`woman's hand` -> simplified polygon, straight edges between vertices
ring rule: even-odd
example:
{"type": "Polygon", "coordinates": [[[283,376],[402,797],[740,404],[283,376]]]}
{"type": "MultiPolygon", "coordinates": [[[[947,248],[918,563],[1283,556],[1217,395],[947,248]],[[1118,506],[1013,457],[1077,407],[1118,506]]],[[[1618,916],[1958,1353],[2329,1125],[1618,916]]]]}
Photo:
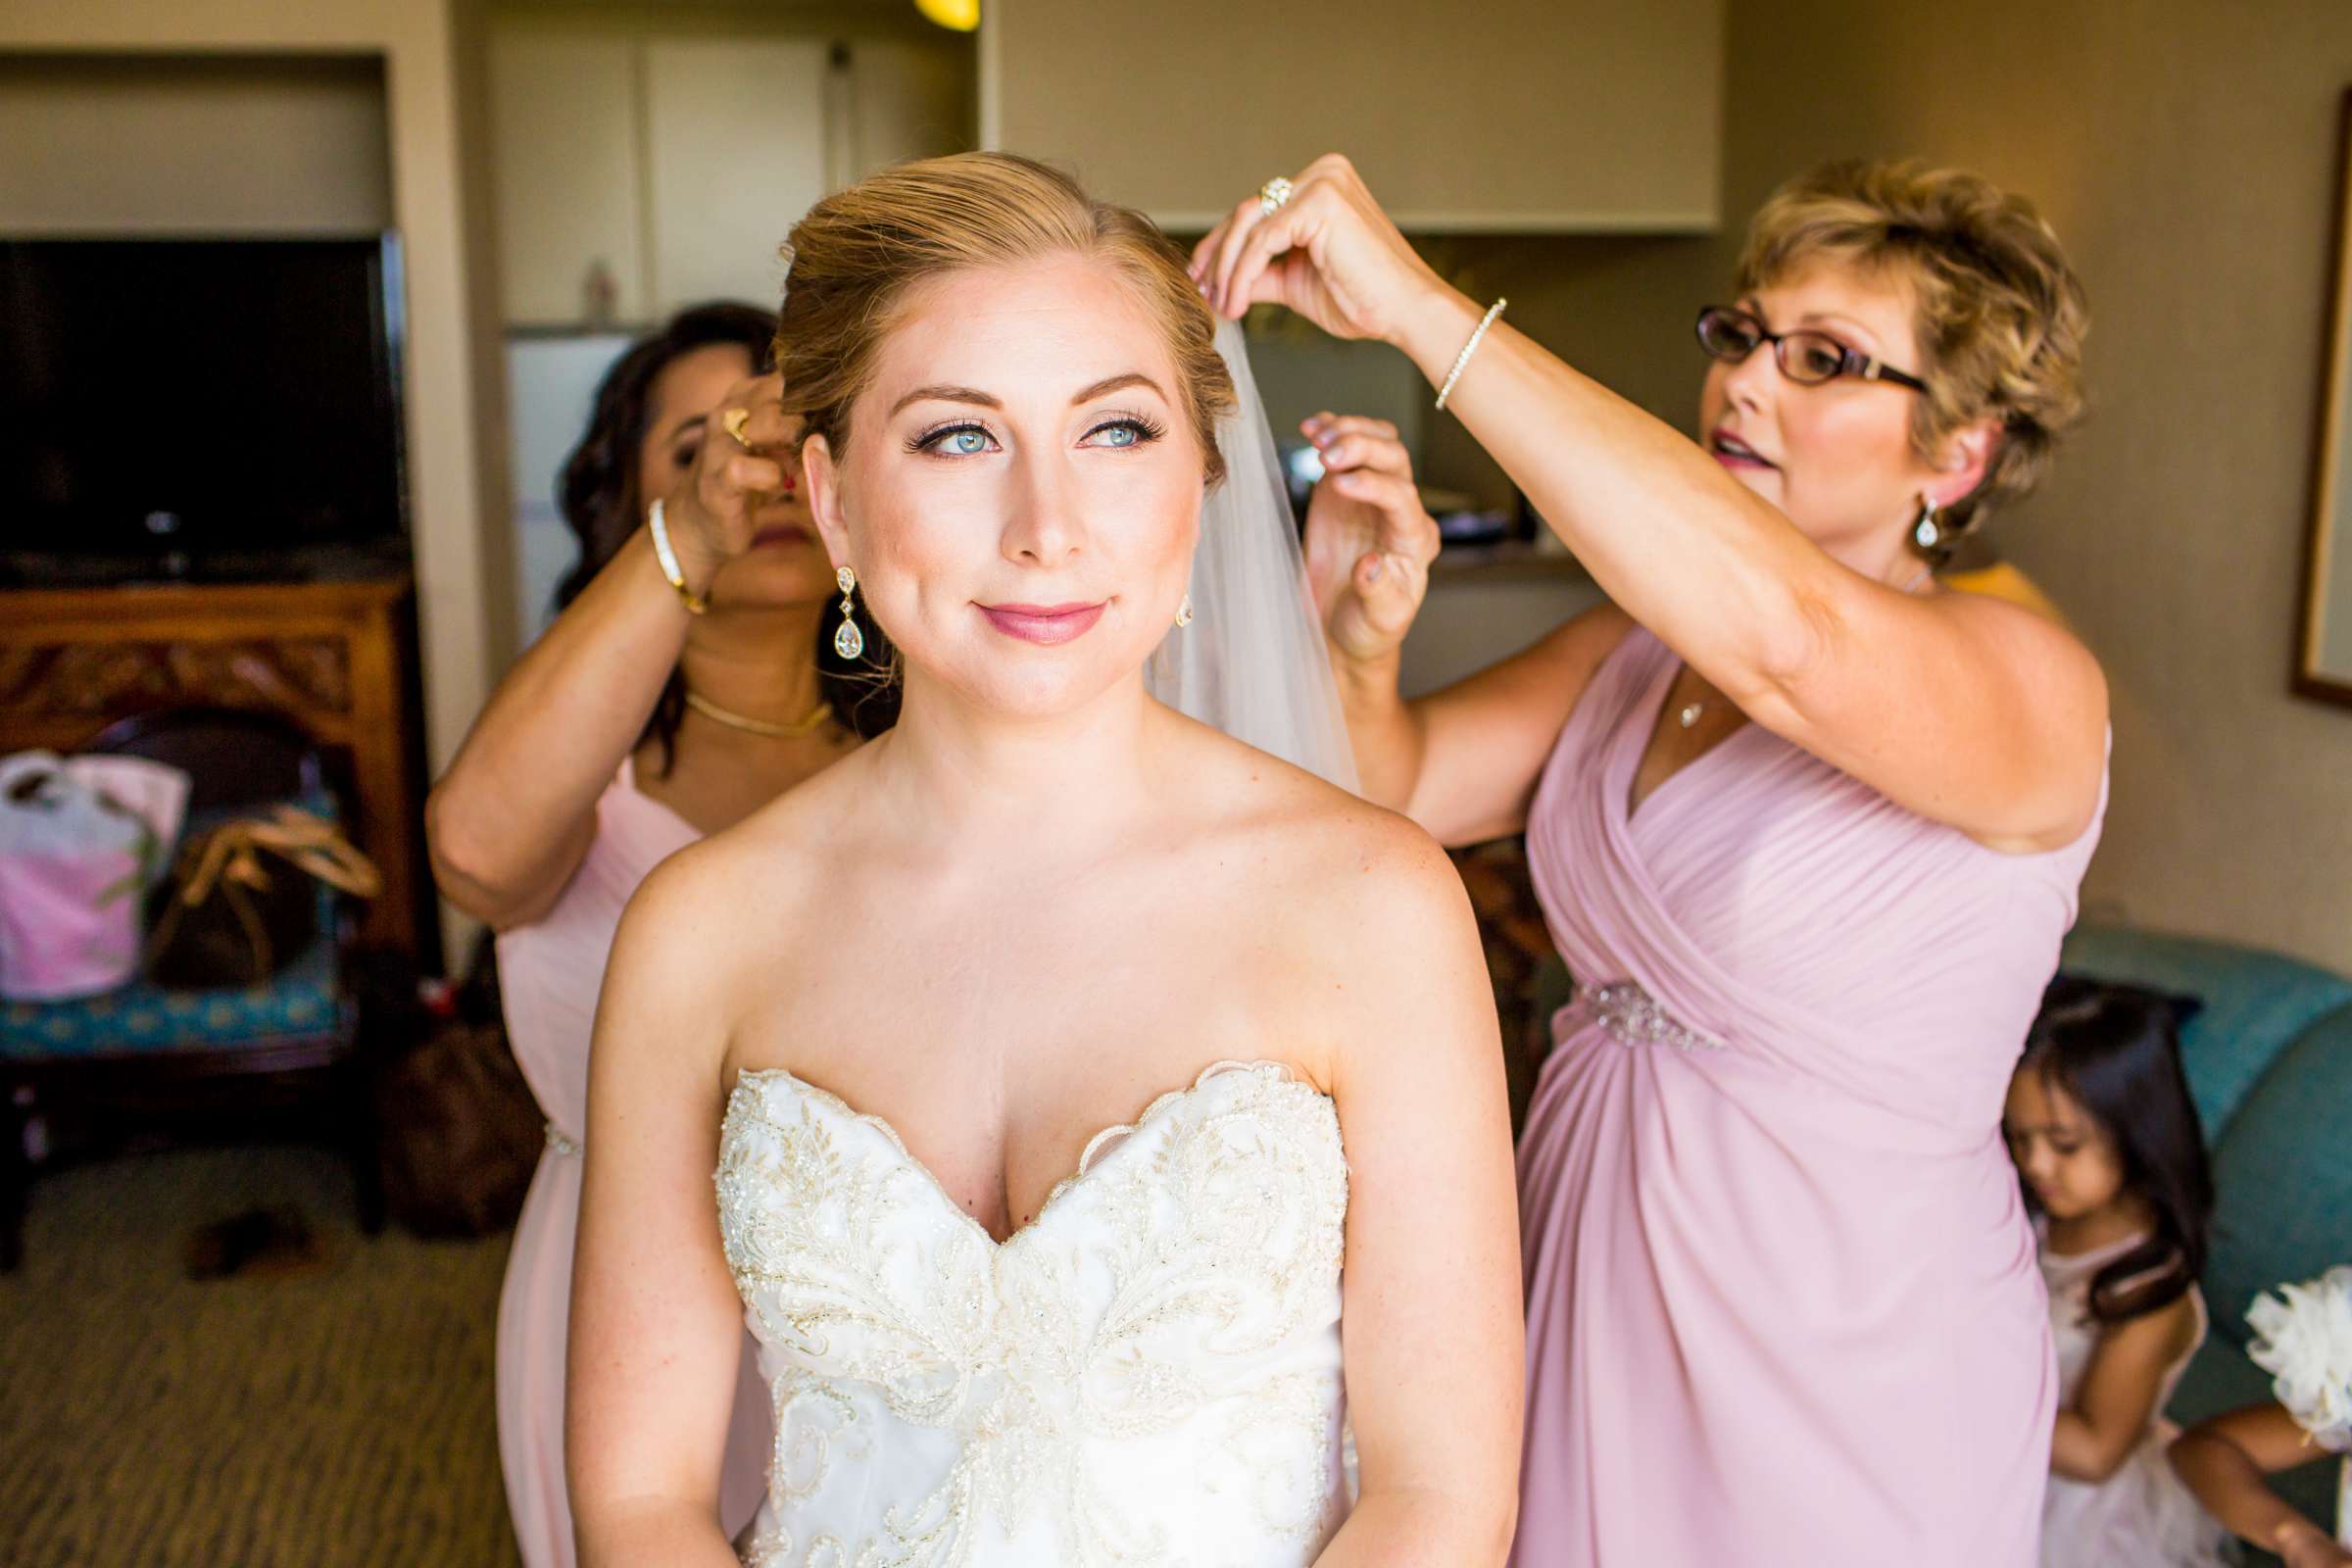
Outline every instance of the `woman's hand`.
{"type": "Polygon", "coordinates": [[[1326,473],[1315,488],[1306,515],[1304,550],[1309,580],[1331,648],[1337,656],[1368,664],[1395,653],[1405,638],[1427,592],[1429,564],[1437,557],[1441,536],[1420,501],[1408,455],[1389,421],[1323,412],[1302,422],[1301,431],[1317,446],[1326,473]]]}
{"type": "Polygon", "coordinates": [[[1291,200],[1269,215],[1258,195],[1249,196],[1196,247],[1190,271],[1215,311],[1238,320],[1255,301],[1280,303],[1336,336],[1395,341],[1409,314],[1426,298],[1446,292],[1446,286],[1411,248],[1345,157],[1333,153],[1317,160],[1294,179],[1291,200]]]}
{"type": "Polygon", "coordinates": [[[798,485],[790,454],[797,421],[781,410],[781,377],[772,373],[736,383],[707,417],[704,438],[693,466],[663,500],[664,524],[688,583],[705,593],[718,569],[749,549],[758,528],[757,514],[773,496],[788,494],[798,485]],[[748,411],[740,439],[726,428],[729,415],[738,410],[748,411]]]}

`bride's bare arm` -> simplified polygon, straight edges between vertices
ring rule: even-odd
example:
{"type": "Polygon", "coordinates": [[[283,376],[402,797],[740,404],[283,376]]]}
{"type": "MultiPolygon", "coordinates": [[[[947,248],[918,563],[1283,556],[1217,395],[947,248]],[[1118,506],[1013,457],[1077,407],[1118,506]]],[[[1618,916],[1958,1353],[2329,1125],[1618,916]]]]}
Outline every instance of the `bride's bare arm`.
{"type": "Polygon", "coordinates": [[[717,1518],[719,1479],[742,1341],[742,1308],[722,1254],[711,1177],[722,1106],[719,1065],[726,1034],[710,976],[723,905],[696,891],[694,851],[650,877],[623,916],[598,1011],[591,1062],[583,1192],[574,1265],[566,1424],[570,1498],[582,1568],[654,1563],[732,1568],[737,1561],[717,1518]]]}
{"type": "Polygon", "coordinates": [[[1350,946],[1341,1008],[1347,1046],[1332,1067],[1332,1083],[1350,1171],[1344,1275],[1345,1371],[1360,1465],[1359,1503],[1319,1559],[1317,1568],[1369,1568],[1369,1564],[1501,1564],[1515,1526],[1524,1375],[1520,1260],[1510,1134],[1494,1004],[1475,926],[1459,878],[1433,842],[1393,819],[1344,920],[1350,946]]]}

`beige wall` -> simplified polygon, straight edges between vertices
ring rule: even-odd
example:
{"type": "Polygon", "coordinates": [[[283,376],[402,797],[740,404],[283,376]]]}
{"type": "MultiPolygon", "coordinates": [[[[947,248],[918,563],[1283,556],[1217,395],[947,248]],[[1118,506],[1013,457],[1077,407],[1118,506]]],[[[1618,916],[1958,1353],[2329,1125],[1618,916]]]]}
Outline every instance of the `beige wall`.
{"type": "Polygon", "coordinates": [[[502,436],[486,425],[497,417],[498,392],[477,359],[468,268],[478,262],[466,220],[454,0],[8,0],[0,9],[0,53],[242,55],[360,56],[380,58],[388,130],[390,210],[403,235],[408,316],[406,429],[416,566],[429,762],[436,767],[455,750],[507,652],[506,531],[483,526],[503,489],[502,436]]]}
{"type": "Polygon", "coordinates": [[[384,73],[378,58],[172,57],[131,62],[116,55],[56,58],[0,55],[0,231],[11,233],[363,233],[393,223],[384,73]]]}
{"type": "Polygon", "coordinates": [[[1730,17],[1724,236],[1531,254],[1492,244],[1467,259],[1491,291],[1509,291],[1514,318],[1610,383],[1687,426],[1700,367],[1688,345],[1690,314],[1727,279],[1740,226],[1778,180],[1829,155],[1909,154],[1971,167],[2040,201],[2084,275],[2094,311],[2088,363],[2094,410],[2041,493],[1991,524],[2002,551],[2045,585],[2093,643],[2113,683],[2116,742],[2113,808],[2085,892],[2091,913],[2277,947],[2352,970],[2352,713],[2287,695],[2329,256],[2337,113],[2352,73],[2352,9],[2338,0],[2273,0],[2257,8],[2179,0],[1987,0],[1964,11],[1850,0],[1733,0],[1730,17]]]}

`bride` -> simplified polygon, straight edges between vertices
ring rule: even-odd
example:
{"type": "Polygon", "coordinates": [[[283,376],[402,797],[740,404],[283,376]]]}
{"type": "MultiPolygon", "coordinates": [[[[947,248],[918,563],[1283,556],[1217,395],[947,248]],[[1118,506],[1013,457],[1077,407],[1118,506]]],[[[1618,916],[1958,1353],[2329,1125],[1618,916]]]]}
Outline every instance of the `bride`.
{"type": "Polygon", "coordinates": [[[1417,828],[1156,700],[1154,690],[1314,762],[1313,724],[1249,714],[1328,680],[1293,564],[1294,644],[1263,636],[1244,668],[1201,651],[1251,647],[1249,592],[1210,565],[1249,527],[1296,552],[1270,488],[1234,495],[1266,432],[1237,392],[1182,256],[1146,220],[1023,159],[981,153],[898,167],[823,201],[794,229],[782,330],[784,405],[734,421],[752,445],[802,416],[808,495],[830,558],[895,647],[906,689],[898,728],[653,874],[621,924],[595,1031],[571,1349],[569,1470],[584,1564],[731,1562],[713,1506],[743,1313],[757,1337],[777,1418],[767,1499],[742,1549],[758,1565],[1500,1563],[1512,1532],[1523,1368],[1512,1170],[1494,1013],[1473,922],[1448,861],[1417,828]],[[1345,1414],[1361,1461],[1352,1510],[1340,1453],[1345,1414]]]}

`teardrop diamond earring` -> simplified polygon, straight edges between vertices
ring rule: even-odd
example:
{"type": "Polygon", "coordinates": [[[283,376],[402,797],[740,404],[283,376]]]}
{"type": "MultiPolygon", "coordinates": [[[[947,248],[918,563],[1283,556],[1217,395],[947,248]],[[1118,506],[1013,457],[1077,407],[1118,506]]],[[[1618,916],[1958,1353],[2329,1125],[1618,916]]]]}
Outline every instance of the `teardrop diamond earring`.
{"type": "Polygon", "coordinates": [[[833,639],[834,650],[844,661],[855,662],[862,655],[865,641],[854,615],[853,594],[858,580],[853,568],[844,564],[837,569],[836,580],[842,595],[842,620],[833,639]]]}

